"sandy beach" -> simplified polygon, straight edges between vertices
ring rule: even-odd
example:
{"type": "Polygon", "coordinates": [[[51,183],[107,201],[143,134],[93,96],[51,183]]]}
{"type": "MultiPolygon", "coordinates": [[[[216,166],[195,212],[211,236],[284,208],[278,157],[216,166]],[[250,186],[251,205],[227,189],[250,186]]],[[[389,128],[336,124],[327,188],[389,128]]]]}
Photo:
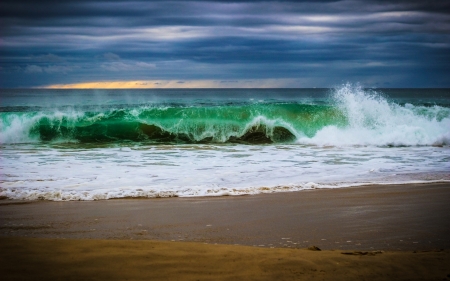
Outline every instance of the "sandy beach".
{"type": "Polygon", "coordinates": [[[450,185],[446,183],[432,184],[387,185],[256,195],[250,196],[148,199],[128,199],[82,202],[65,202],[0,200],[0,268],[7,280],[58,279],[73,280],[209,280],[249,280],[308,280],[312,279],[335,280],[363,279],[368,280],[450,280],[450,204],[450,185]],[[314,245],[323,251],[307,250],[314,245]]]}
{"type": "Polygon", "coordinates": [[[249,1],[188,0],[158,1],[91,0],[75,1],[1,1],[0,102],[0,281],[25,280],[144,280],[450,280],[450,1],[249,1]]]}

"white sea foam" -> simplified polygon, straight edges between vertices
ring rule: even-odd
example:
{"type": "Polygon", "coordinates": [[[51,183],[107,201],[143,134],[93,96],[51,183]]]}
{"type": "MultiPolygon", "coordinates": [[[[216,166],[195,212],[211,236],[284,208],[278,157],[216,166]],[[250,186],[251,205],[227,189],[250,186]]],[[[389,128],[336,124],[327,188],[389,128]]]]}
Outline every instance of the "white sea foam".
{"type": "Polygon", "coordinates": [[[402,106],[389,101],[378,93],[365,91],[361,87],[348,84],[334,91],[335,104],[344,114],[348,121],[348,125],[343,127],[333,126],[326,126],[320,130],[311,138],[305,136],[297,138],[298,143],[304,144],[340,146],[351,145],[399,146],[434,145],[450,145],[450,109],[437,106],[432,107],[416,106],[409,104],[402,106]]]}
{"type": "Polygon", "coordinates": [[[81,149],[39,147],[28,145],[4,147],[0,157],[2,172],[0,187],[0,196],[18,199],[73,200],[92,200],[129,197],[211,196],[235,195],[293,191],[316,188],[334,188],[373,183],[393,183],[424,182],[450,180],[450,147],[397,147],[389,148],[367,147],[354,147],[350,149],[294,145],[271,146],[229,145],[202,145],[146,146],[81,149]]]}
{"type": "MultiPolygon", "coordinates": [[[[48,122],[50,126],[56,130],[60,129],[61,125],[65,122],[70,125],[75,123],[83,117],[83,112],[72,110],[63,112],[58,110],[54,110],[50,112],[23,112],[15,114],[5,114],[4,119],[0,119],[0,143],[6,144],[17,143],[35,143],[41,141],[38,135],[34,135],[31,133],[33,129],[39,125],[40,121],[44,120],[48,122]]],[[[101,118],[98,116],[94,116],[91,118],[101,118]]]]}

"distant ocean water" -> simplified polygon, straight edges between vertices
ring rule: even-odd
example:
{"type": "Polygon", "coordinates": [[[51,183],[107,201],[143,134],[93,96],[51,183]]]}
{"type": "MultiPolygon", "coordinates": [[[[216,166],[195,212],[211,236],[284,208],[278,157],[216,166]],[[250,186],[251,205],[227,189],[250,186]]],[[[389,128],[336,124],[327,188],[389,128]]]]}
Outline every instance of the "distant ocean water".
{"type": "Polygon", "coordinates": [[[76,200],[89,200],[131,197],[217,196],[293,191],[316,188],[334,188],[371,184],[450,181],[450,89],[367,89],[347,84],[335,89],[208,89],[164,90],[47,90],[43,89],[1,90],[0,101],[0,195],[15,199],[76,200]]]}

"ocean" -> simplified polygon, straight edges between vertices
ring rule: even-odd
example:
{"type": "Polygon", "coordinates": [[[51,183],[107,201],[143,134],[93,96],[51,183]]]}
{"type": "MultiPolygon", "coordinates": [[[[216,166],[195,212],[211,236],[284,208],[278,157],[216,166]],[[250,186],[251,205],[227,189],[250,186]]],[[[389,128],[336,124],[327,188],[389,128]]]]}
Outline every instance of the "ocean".
{"type": "Polygon", "coordinates": [[[325,188],[339,188],[372,184],[399,184],[450,181],[450,89],[367,89],[357,85],[345,84],[332,89],[162,89],[96,90],[3,89],[0,93],[0,197],[25,200],[94,200],[137,197],[151,198],[158,197],[221,196],[297,191],[325,188]]]}

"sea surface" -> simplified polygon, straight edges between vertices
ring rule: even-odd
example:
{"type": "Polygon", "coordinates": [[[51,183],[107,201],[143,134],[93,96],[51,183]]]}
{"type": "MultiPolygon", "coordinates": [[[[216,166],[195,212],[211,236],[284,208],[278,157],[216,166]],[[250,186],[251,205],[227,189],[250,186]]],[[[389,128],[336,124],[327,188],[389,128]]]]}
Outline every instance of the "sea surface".
{"type": "Polygon", "coordinates": [[[333,89],[222,89],[122,90],[50,90],[46,89],[0,90],[0,197],[27,200],[94,200],[130,197],[217,196],[296,191],[321,188],[337,188],[370,184],[399,184],[450,181],[450,89],[366,89],[358,85],[346,84],[333,89]]]}

